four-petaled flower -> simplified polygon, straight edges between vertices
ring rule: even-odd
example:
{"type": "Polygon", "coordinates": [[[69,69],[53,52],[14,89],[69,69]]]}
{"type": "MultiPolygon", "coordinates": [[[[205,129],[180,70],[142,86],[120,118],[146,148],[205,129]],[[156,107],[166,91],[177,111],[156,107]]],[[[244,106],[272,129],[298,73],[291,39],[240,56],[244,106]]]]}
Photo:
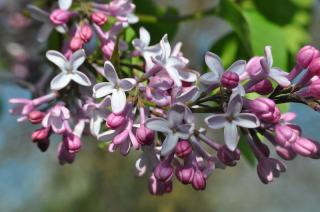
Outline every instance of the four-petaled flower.
{"type": "Polygon", "coordinates": [[[103,76],[110,82],[104,82],[96,84],[93,88],[93,97],[95,98],[99,98],[107,96],[111,94],[111,104],[112,112],[117,113],[118,113],[122,112],[126,105],[126,96],[125,91],[130,91],[135,86],[136,82],[136,80],[132,78],[119,79],[115,69],[111,62],[110,61],[106,61],[104,65],[104,71],[103,76]]]}
{"type": "Polygon", "coordinates": [[[60,90],[67,86],[70,82],[71,81],[73,81],[81,85],[86,86],[90,86],[91,84],[90,80],[89,79],[86,75],[79,71],[77,69],[82,65],[86,58],[85,53],[83,49],[82,49],[73,53],[69,61],[66,58],[66,57],[59,52],[54,50],[51,50],[46,53],[46,57],[57,66],[59,67],[59,68],[62,72],[52,79],[51,84],[51,89],[54,90],[60,90]]]}
{"type": "Polygon", "coordinates": [[[205,119],[205,121],[209,128],[216,129],[224,128],[224,139],[227,146],[231,151],[235,150],[238,144],[239,140],[239,135],[237,127],[250,128],[255,128],[259,127],[260,123],[259,119],[253,114],[249,113],[241,113],[242,108],[243,104],[242,99],[240,95],[234,95],[230,100],[225,113],[223,114],[215,114],[210,116],[205,119]]]}

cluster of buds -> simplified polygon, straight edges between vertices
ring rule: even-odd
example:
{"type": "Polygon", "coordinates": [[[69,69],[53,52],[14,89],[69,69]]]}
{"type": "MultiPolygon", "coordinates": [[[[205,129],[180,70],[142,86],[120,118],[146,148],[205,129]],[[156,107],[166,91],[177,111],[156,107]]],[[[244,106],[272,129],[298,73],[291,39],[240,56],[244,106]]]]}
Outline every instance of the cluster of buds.
{"type": "Polygon", "coordinates": [[[146,29],[140,28],[138,37],[130,43],[124,43],[121,31],[129,25],[138,21],[133,12],[135,7],[130,0],[113,0],[109,4],[87,3],[78,4],[65,0],[59,2],[59,8],[49,14],[33,6],[29,7],[32,16],[43,21],[47,29],[56,29],[67,34],[65,45],[61,47],[61,51],[49,50],[46,54],[47,59],[54,64],[60,72],[52,80],[50,84],[51,93],[31,100],[25,99],[11,99],[10,103],[15,104],[11,114],[19,116],[18,121],[28,121],[41,127],[32,134],[32,139],[42,151],[48,150],[51,133],[61,135],[62,140],[58,146],[58,158],[61,164],[72,163],[81,147],[82,135],[91,135],[108,146],[109,152],[119,151],[123,155],[129,154],[131,150],[142,152],[135,164],[138,176],[149,175],[149,189],[152,194],[161,195],[172,191],[174,177],[183,184],[190,184],[195,190],[204,190],[207,184],[207,180],[216,168],[224,169],[236,165],[241,155],[238,142],[246,142],[258,161],[257,170],[260,180],[267,184],[287,169],[280,159],[270,157],[271,146],[283,160],[291,160],[298,155],[315,159],[320,158],[320,144],[302,134],[300,127],[292,123],[295,117],[294,113],[282,113],[277,105],[294,102],[304,104],[316,110],[320,109],[320,51],[312,46],[303,47],[297,54],[296,65],[290,73],[273,66],[273,59],[270,45],[265,48],[265,55],[252,57],[249,61],[239,60],[233,63],[229,68],[225,69],[219,56],[208,51],[204,59],[209,71],[203,74],[189,68],[189,61],[181,51],[181,42],[171,47],[166,34],[157,44],[151,45],[151,36],[146,29]],[[206,133],[212,129],[223,129],[224,139],[220,141],[213,139],[206,133]],[[210,114],[203,120],[207,128],[196,127],[195,120],[198,113],[210,114]],[[90,40],[100,41],[101,59],[90,44],[90,40]],[[133,64],[120,61],[129,57],[137,62],[133,64]],[[106,33],[104,30],[107,23],[111,25],[106,33]],[[67,30],[67,26],[71,26],[71,30],[67,30]]]}

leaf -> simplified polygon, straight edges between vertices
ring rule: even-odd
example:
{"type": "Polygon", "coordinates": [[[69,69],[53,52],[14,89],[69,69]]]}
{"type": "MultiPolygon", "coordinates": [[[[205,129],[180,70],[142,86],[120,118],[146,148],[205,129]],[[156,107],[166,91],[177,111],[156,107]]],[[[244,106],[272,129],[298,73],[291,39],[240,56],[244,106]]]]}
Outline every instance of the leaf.
{"type": "Polygon", "coordinates": [[[250,166],[254,167],[256,164],[256,158],[249,145],[246,139],[242,136],[241,135],[240,140],[238,146],[239,150],[240,148],[241,154],[246,160],[250,165],[250,166]]]}
{"type": "Polygon", "coordinates": [[[136,34],[135,30],[131,27],[127,27],[129,28],[126,28],[124,35],[126,43],[131,43],[131,41],[135,38],[136,34]]]}

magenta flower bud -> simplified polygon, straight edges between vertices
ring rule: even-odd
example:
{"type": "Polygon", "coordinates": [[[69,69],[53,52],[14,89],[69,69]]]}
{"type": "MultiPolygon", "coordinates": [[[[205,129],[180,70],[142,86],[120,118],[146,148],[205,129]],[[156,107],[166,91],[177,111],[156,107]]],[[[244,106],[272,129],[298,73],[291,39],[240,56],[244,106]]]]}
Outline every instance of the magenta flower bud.
{"type": "Polygon", "coordinates": [[[37,146],[42,152],[43,152],[47,151],[48,147],[49,149],[50,141],[48,137],[47,139],[39,140],[38,139],[37,146]]]}
{"type": "Polygon", "coordinates": [[[240,79],[239,80],[239,75],[236,73],[229,71],[225,72],[224,72],[221,79],[221,85],[226,88],[228,89],[232,89],[238,86],[240,79]]]}
{"type": "Polygon", "coordinates": [[[286,125],[284,125],[278,124],[280,125],[276,125],[275,130],[275,140],[279,145],[284,147],[288,147],[294,143],[298,138],[298,134],[290,127],[286,125]]]}
{"type": "Polygon", "coordinates": [[[82,48],[83,47],[83,43],[82,39],[77,36],[76,36],[72,38],[69,45],[70,49],[75,52],[76,51],[82,48]]]}
{"type": "Polygon", "coordinates": [[[308,85],[307,92],[308,93],[307,96],[311,96],[316,98],[320,98],[320,79],[318,79],[313,81],[312,81],[310,85],[309,87],[308,85]]]}
{"type": "Polygon", "coordinates": [[[306,157],[310,157],[315,154],[317,153],[318,149],[314,142],[306,138],[302,137],[298,138],[295,143],[291,146],[293,151],[302,156],[306,157]]]}
{"type": "Polygon", "coordinates": [[[237,162],[236,161],[240,159],[240,151],[241,150],[237,149],[234,151],[229,150],[229,149],[225,144],[218,149],[217,156],[221,162],[228,166],[235,166],[237,162]]]}
{"type": "Polygon", "coordinates": [[[251,101],[250,100],[248,106],[252,113],[253,113],[262,121],[267,123],[271,123],[273,124],[277,123],[280,119],[281,115],[280,111],[276,106],[275,102],[272,100],[268,98],[261,97],[251,101]]]}
{"type": "Polygon", "coordinates": [[[266,95],[270,94],[273,90],[272,84],[269,79],[265,79],[261,81],[250,87],[248,90],[249,94],[251,92],[255,92],[261,95],[266,95]]]}
{"type": "Polygon", "coordinates": [[[171,180],[173,176],[173,169],[172,165],[167,162],[161,162],[155,167],[154,172],[154,174],[157,179],[162,182],[167,182],[171,180]]]}
{"type": "Polygon", "coordinates": [[[172,190],[173,186],[172,181],[166,182],[162,182],[157,179],[154,175],[155,174],[152,174],[149,179],[149,184],[148,189],[149,187],[149,192],[153,195],[163,195],[165,193],[170,193],[172,190]]]}
{"type": "Polygon", "coordinates": [[[316,146],[316,150],[313,155],[310,156],[310,158],[315,159],[320,159],[320,143],[317,142],[312,140],[316,146]]]}
{"type": "Polygon", "coordinates": [[[32,142],[36,143],[43,140],[48,140],[51,134],[51,132],[50,128],[42,128],[38,129],[33,132],[31,138],[32,136],[32,142]]]}
{"type": "Polygon", "coordinates": [[[61,25],[65,24],[69,21],[71,14],[70,12],[65,10],[57,9],[58,10],[54,10],[50,15],[50,19],[53,23],[53,24],[57,25],[61,25]]]}
{"type": "Polygon", "coordinates": [[[108,128],[115,129],[120,127],[125,124],[127,120],[126,119],[124,115],[122,114],[118,114],[112,113],[107,117],[106,122],[106,124],[108,128]]]}
{"type": "Polygon", "coordinates": [[[262,57],[254,57],[252,58],[248,61],[248,62],[246,66],[246,71],[251,78],[253,78],[259,74],[261,69],[261,65],[260,60],[264,58],[262,57]]]}
{"type": "Polygon", "coordinates": [[[180,140],[177,144],[175,148],[175,152],[178,157],[183,158],[190,154],[192,151],[192,145],[188,142],[190,141],[184,140],[180,140]]]}
{"type": "Polygon", "coordinates": [[[193,180],[194,175],[195,171],[194,167],[191,165],[187,165],[185,166],[181,166],[177,167],[175,173],[177,178],[181,183],[186,184],[190,184],[193,180]]]}
{"type": "Polygon", "coordinates": [[[308,45],[300,49],[298,53],[297,52],[296,60],[297,64],[303,69],[308,67],[314,58],[319,57],[320,53],[319,54],[319,50],[312,46],[308,45]]]}
{"type": "Polygon", "coordinates": [[[45,115],[46,114],[40,111],[33,111],[29,113],[28,116],[28,120],[33,124],[40,124],[42,121],[45,115]]]}
{"type": "Polygon", "coordinates": [[[312,77],[316,76],[320,76],[320,57],[316,57],[318,58],[314,58],[311,62],[308,67],[308,69],[306,73],[302,78],[297,84],[300,85],[305,85],[312,77]]]}
{"type": "Polygon", "coordinates": [[[296,157],[296,153],[290,148],[292,147],[284,148],[286,147],[276,146],[276,151],[279,156],[285,160],[291,160],[295,158],[296,157]]]}
{"type": "Polygon", "coordinates": [[[155,135],[154,131],[153,131],[148,128],[147,128],[143,125],[142,125],[137,129],[136,133],[136,137],[138,141],[141,145],[149,145],[154,141],[155,135]]]}
{"type": "Polygon", "coordinates": [[[195,190],[204,190],[206,187],[206,180],[204,175],[200,170],[196,170],[194,174],[193,180],[192,181],[192,185],[195,190]]]}
{"type": "Polygon", "coordinates": [[[81,26],[80,33],[80,37],[83,41],[84,42],[86,43],[89,42],[92,37],[93,33],[92,29],[91,28],[88,24],[85,24],[81,26]]]}
{"type": "Polygon", "coordinates": [[[76,153],[80,151],[81,147],[81,142],[80,138],[76,135],[75,135],[72,133],[68,133],[64,135],[63,136],[63,142],[67,150],[71,153],[76,153]]]}
{"type": "Polygon", "coordinates": [[[120,134],[119,134],[114,137],[112,141],[113,144],[118,145],[119,145],[125,142],[127,139],[129,135],[129,131],[127,130],[122,131],[120,134]]]}
{"type": "Polygon", "coordinates": [[[75,153],[70,153],[66,147],[63,143],[64,142],[60,142],[58,146],[57,152],[57,156],[61,165],[66,164],[64,163],[68,163],[71,164],[75,159],[75,153]]]}
{"type": "Polygon", "coordinates": [[[98,11],[93,13],[92,12],[91,18],[94,23],[100,26],[106,23],[108,19],[106,15],[103,13],[98,11]]]}
{"type": "Polygon", "coordinates": [[[115,45],[115,43],[110,41],[111,42],[104,43],[106,44],[101,45],[101,49],[104,56],[104,57],[108,59],[111,58],[115,45]]]}
{"type": "Polygon", "coordinates": [[[280,161],[276,159],[270,158],[264,158],[260,160],[257,167],[257,172],[260,179],[264,184],[268,184],[268,183],[273,181],[274,177],[279,177],[281,172],[284,172],[286,169],[285,165],[280,161]]]}

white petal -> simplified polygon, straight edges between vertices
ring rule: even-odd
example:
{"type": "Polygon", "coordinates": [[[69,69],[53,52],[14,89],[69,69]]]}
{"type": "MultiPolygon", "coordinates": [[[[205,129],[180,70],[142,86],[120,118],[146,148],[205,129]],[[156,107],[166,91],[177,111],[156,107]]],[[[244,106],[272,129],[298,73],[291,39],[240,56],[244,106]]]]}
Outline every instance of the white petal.
{"type": "Polygon", "coordinates": [[[168,35],[166,35],[168,34],[164,35],[160,42],[161,47],[163,52],[162,52],[164,56],[164,58],[169,58],[169,57],[171,53],[171,47],[168,40],[168,35]]]}
{"type": "Polygon", "coordinates": [[[241,127],[248,128],[255,128],[259,127],[260,123],[259,119],[253,114],[247,113],[241,113],[236,117],[235,118],[234,123],[239,126],[241,127]]]}
{"type": "Polygon", "coordinates": [[[110,141],[120,132],[118,132],[114,130],[109,130],[105,132],[98,135],[97,138],[99,141],[110,141]]]}
{"type": "Polygon", "coordinates": [[[162,145],[161,154],[163,156],[165,156],[169,154],[174,150],[179,138],[174,134],[171,134],[171,133],[167,135],[165,140],[164,141],[162,145]]]}
{"type": "Polygon", "coordinates": [[[200,82],[206,85],[212,85],[218,83],[219,83],[220,75],[216,72],[208,72],[204,74],[200,77],[200,82]]]}
{"type": "Polygon", "coordinates": [[[125,92],[121,89],[114,89],[112,95],[111,100],[111,104],[112,112],[115,113],[119,113],[123,111],[126,105],[126,97],[125,92]]]}
{"type": "Polygon", "coordinates": [[[219,75],[223,75],[221,74],[225,71],[224,70],[221,60],[219,56],[213,53],[209,52],[207,52],[205,56],[205,60],[206,64],[212,72],[216,72],[219,75]]]}
{"type": "Polygon", "coordinates": [[[273,59],[272,55],[271,46],[266,46],[265,49],[265,54],[268,66],[271,67],[272,67],[273,63],[273,59]]]}
{"type": "Polygon", "coordinates": [[[168,58],[168,59],[166,63],[166,66],[172,66],[177,68],[181,68],[185,67],[185,65],[187,64],[183,63],[183,61],[176,57],[172,57],[168,58]]]}
{"type": "Polygon", "coordinates": [[[281,86],[284,87],[288,87],[291,83],[286,76],[288,74],[286,73],[285,72],[281,70],[276,68],[272,68],[270,71],[269,76],[271,78],[275,81],[281,86]]]}
{"type": "Polygon", "coordinates": [[[114,85],[113,85],[109,82],[104,82],[96,84],[93,88],[93,97],[96,98],[100,98],[108,95],[112,93],[114,89],[114,85]]]}
{"type": "Polygon", "coordinates": [[[141,26],[139,30],[140,38],[140,39],[145,46],[149,46],[150,42],[150,35],[148,31],[144,28],[142,27],[141,26]]]}
{"type": "Polygon", "coordinates": [[[246,61],[242,60],[239,60],[235,62],[229,67],[228,71],[230,71],[236,73],[240,76],[245,70],[246,65],[246,61]]]}
{"type": "Polygon", "coordinates": [[[79,84],[83,86],[91,86],[91,83],[89,79],[86,75],[81,72],[77,71],[73,71],[72,76],[72,80],[79,84]]]}
{"type": "Polygon", "coordinates": [[[61,25],[55,26],[55,30],[60,33],[62,34],[66,34],[68,32],[68,28],[66,24],[61,25]]]}
{"type": "Polygon", "coordinates": [[[210,116],[205,119],[205,123],[207,124],[209,128],[214,129],[220,129],[224,127],[226,126],[224,125],[226,125],[228,121],[227,120],[227,115],[225,114],[215,114],[210,116]]]}
{"type": "Polygon", "coordinates": [[[90,131],[92,135],[97,136],[99,134],[101,127],[102,121],[103,123],[103,118],[97,115],[99,114],[95,113],[94,113],[90,120],[90,131]]]}
{"type": "Polygon", "coordinates": [[[71,80],[71,75],[67,74],[66,74],[62,72],[62,73],[59,74],[52,79],[50,86],[52,90],[60,90],[68,85],[71,80]]]}
{"type": "Polygon", "coordinates": [[[72,0],[59,0],[58,4],[59,2],[59,8],[64,10],[68,10],[71,6],[72,4],[72,0]]]}
{"type": "Polygon", "coordinates": [[[241,112],[243,104],[242,97],[239,95],[234,95],[230,96],[232,97],[229,101],[227,109],[227,114],[239,114],[241,112]]]}
{"type": "Polygon", "coordinates": [[[149,118],[151,119],[147,119],[145,123],[145,126],[150,129],[156,131],[166,133],[171,133],[171,128],[170,130],[169,122],[166,120],[162,118],[149,118]]]}
{"type": "Polygon", "coordinates": [[[60,68],[61,71],[66,72],[68,71],[66,70],[68,62],[64,55],[57,51],[53,50],[48,50],[50,51],[47,51],[46,55],[47,59],[53,63],[60,68]]]}
{"type": "Polygon", "coordinates": [[[135,86],[136,82],[136,80],[131,78],[124,78],[126,79],[122,79],[119,81],[119,85],[124,91],[128,91],[130,90],[135,86]]]}
{"type": "Polygon", "coordinates": [[[168,66],[170,67],[166,67],[166,70],[170,77],[174,82],[177,87],[181,87],[182,85],[182,83],[179,76],[178,70],[176,68],[172,67],[168,66]]]}
{"type": "Polygon", "coordinates": [[[72,70],[77,70],[84,62],[86,58],[86,55],[84,50],[82,49],[79,50],[73,53],[70,59],[70,63],[72,67],[72,70]]]}
{"type": "Polygon", "coordinates": [[[234,151],[236,148],[238,144],[239,140],[239,136],[237,127],[234,123],[230,122],[232,123],[227,123],[224,129],[224,137],[226,145],[231,151],[234,151]]]}
{"type": "Polygon", "coordinates": [[[115,69],[113,65],[110,61],[106,61],[104,65],[104,75],[106,79],[114,85],[116,85],[118,82],[118,76],[115,69]]]}
{"type": "Polygon", "coordinates": [[[199,91],[199,89],[195,86],[193,86],[185,92],[176,97],[175,102],[182,102],[184,103],[192,100],[192,99],[199,91]]]}
{"type": "Polygon", "coordinates": [[[177,57],[181,51],[182,46],[182,42],[177,42],[179,43],[176,43],[172,51],[171,56],[177,57]]]}
{"type": "Polygon", "coordinates": [[[186,82],[196,82],[199,75],[197,72],[190,70],[178,70],[179,75],[180,79],[186,82]]]}

